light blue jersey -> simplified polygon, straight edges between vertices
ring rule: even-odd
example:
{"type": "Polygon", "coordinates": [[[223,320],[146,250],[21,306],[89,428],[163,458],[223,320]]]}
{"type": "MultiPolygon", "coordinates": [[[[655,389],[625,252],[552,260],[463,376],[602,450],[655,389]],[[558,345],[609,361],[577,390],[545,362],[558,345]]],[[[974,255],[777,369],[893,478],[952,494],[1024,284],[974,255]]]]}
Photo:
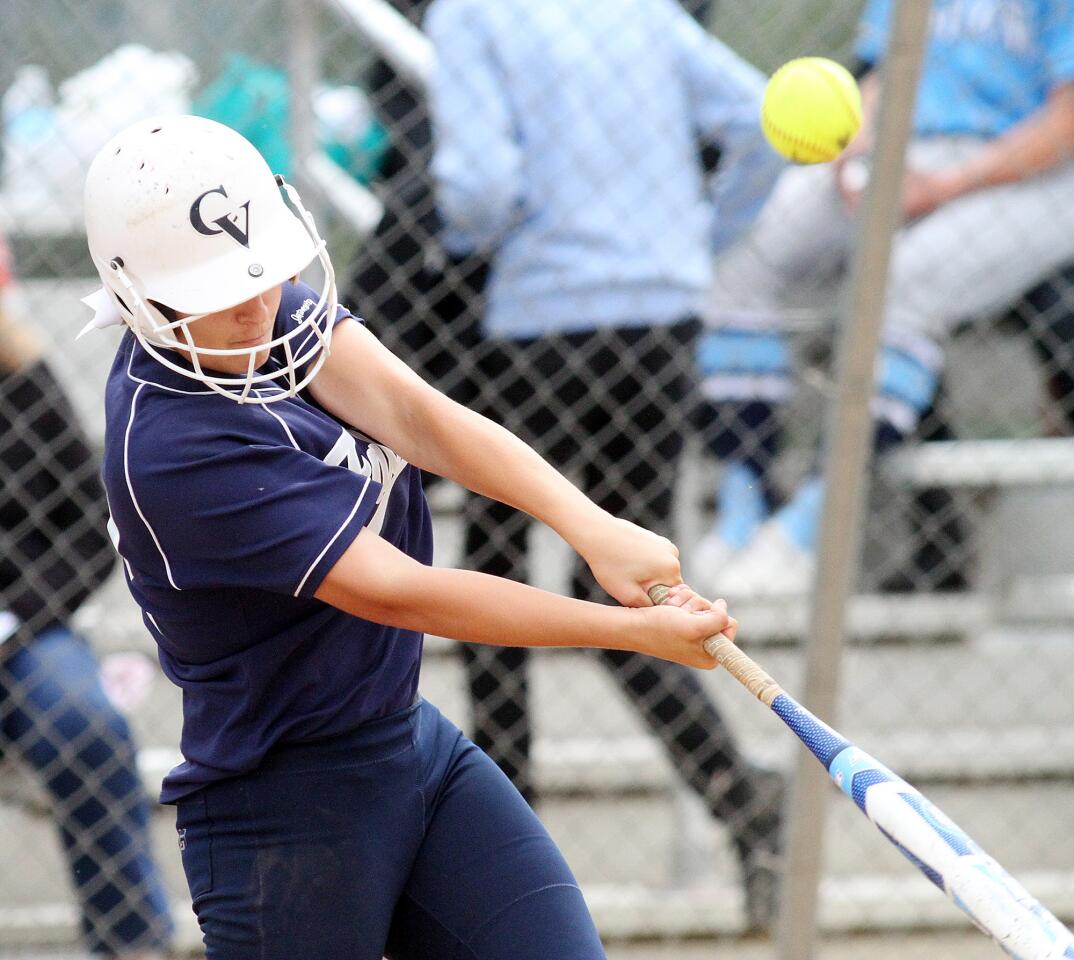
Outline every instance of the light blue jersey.
{"type": "Polygon", "coordinates": [[[448,246],[456,253],[479,251],[493,254],[485,324],[490,335],[522,338],[603,327],[673,323],[697,312],[710,283],[713,252],[753,219],[782,165],[761,136],[758,118],[765,77],[703,30],[671,0],[434,0],[424,25],[436,48],[438,62],[429,95],[437,143],[433,167],[448,246]],[[719,143],[723,159],[713,195],[697,160],[700,142],[719,143]]]}
{"type": "MultiPolygon", "coordinates": [[[[969,134],[989,138],[997,136],[1041,107],[1055,87],[1074,81],[1074,2],[1070,0],[934,0],[929,40],[922,75],[914,126],[917,135],[969,134]]],[[[871,0],[864,13],[856,53],[864,60],[873,64],[882,60],[889,36],[892,0],[871,0]]]]}

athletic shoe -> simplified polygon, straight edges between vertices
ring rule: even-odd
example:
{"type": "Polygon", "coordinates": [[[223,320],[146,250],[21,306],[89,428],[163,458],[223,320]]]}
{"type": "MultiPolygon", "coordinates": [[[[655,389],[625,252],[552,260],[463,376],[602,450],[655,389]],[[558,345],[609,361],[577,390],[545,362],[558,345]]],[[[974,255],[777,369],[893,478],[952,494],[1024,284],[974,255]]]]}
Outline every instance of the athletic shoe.
{"type": "Polygon", "coordinates": [[[702,595],[714,599],[723,595],[713,592],[731,566],[738,551],[713,529],[702,538],[687,558],[684,571],[686,581],[694,586],[702,595]]]}
{"type": "Polygon", "coordinates": [[[803,596],[812,590],[816,566],[815,555],[792,542],[777,518],[765,523],[747,548],[739,553],[715,586],[714,596],[735,600],[803,596]]]}

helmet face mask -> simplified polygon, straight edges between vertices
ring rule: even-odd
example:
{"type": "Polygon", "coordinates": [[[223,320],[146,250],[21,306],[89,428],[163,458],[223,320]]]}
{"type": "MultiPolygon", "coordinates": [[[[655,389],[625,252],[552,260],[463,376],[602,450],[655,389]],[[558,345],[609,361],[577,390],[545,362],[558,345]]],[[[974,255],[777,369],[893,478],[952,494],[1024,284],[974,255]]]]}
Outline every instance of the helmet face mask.
{"type": "Polygon", "coordinates": [[[85,197],[87,237],[91,256],[107,291],[143,347],[161,364],[236,401],[267,403],[293,395],[311,382],[327,356],[338,303],[333,267],[317,228],[295,189],[272,174],[257,149],[232,129],[200,117],[174,116],[139,122],[123,131],[101,149],[87,175],[85,197]],[[228,348],[197,346],[189,326],[203,317],[238,306],[296,276],[316,258],[323,274],[318,301],[304,303],[285,334],[251,346],[228,348]],[[214,369],[214,358],[222,358],[243,357],[242,373],[226,374],[214,369]],[[256,363],[272,351],[270,365],[256,363]]]}

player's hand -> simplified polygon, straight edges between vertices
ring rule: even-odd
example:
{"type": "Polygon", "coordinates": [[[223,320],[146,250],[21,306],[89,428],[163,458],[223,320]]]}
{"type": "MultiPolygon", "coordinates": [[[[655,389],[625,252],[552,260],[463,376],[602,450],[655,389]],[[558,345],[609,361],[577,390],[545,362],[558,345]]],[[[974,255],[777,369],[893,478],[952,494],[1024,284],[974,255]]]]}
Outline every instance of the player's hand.
{"type": "Polygon", "coordinates": [[[960,186],[958,180],[951,172],[945,171],[926,172],[907,169],[903,181],[902,204],[903,217],[908,222],[921,218],[954,199],[960,194],[960,186]]]}
{"type": "MultiPolygon", "coordinates": [[[[669,587],[667,595],[662,605],[675,606],[693,612],[703,612],[712,608],[713,602],[698,594],[684,582],[673,586],[669,587]]],[[[724,604],[726,610],[726,602],[721,600],[719,602],[724,604]]]]}
{"type": "Polygon", "coordinates": [[[670,597],[663,605],[637,609],[631,612],[637,617],[638,629],[636,641],[632,646],[637,652],[701,669],[713,669],[718,663],[704,648],[704,641],[719,633],[723,633],[733,640],[737,629],[737,622],[728,615],[726,604],[722,599],[712,604],[685,588],[678,596],[670,597]],[[690,609],[695,605],[708,604],[707,609],[690,609]]]}
{"type": "Polygon", "coordinates": [[[864,154],[856,154],[849,156],[845,153],[834,162],[833,173],[837,190],[848,213],[855,214],[860,205],[869,176],[868,157],[864,154]]]}
{"type": "Polygon", "coordinates": [[[658,582],[669,585],[682,584],[678,549],[670,540],[628,521],[606,515],[604,522],[587,528],[585,537],[577,539],[574,545],[586,561],[599,584],[616,600],[624,606],[638,607],[650,605],[647,589],[658,582]]]}

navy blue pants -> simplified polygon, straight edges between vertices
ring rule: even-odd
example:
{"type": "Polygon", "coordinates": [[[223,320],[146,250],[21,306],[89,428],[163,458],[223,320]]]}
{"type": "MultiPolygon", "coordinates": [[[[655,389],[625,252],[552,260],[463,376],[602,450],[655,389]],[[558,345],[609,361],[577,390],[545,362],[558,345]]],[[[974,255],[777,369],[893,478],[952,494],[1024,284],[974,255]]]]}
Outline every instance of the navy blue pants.
{"type": "Polygon", "coordinates": [[[430,704],[423,702],[334,740],[278,747],[255,772],[208,786],[178,803],[177,826],[185,871],[210,960],[559,960],[589,960],[606,956],[573,874],[539,820],[495,764],[430,704]]]}

